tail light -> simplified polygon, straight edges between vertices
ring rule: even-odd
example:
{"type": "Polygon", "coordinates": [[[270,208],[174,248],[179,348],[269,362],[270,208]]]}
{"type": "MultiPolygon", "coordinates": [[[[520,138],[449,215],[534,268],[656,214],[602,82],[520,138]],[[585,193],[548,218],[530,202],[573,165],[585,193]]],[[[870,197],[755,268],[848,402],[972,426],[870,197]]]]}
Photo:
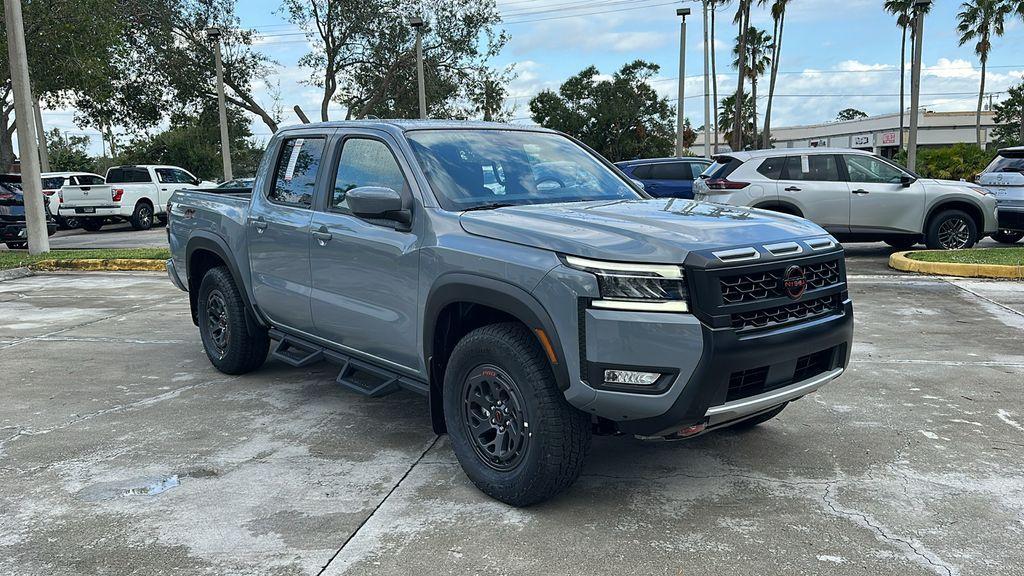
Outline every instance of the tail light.
{"type": "Polygon", "coordinates": [[[45,190],[42,190],[43,195],[49,197],[54,195],[57,191],[58,190],[52,189],[48,189],[50,190],[43,189],[45,190]]]}
{"type": "Polygon", "coordinates": [[[707,179],[705,182],[709,189],[714,190],[735,190],[742,189],[748,186],[749,182],[744,182],[732,181],[725,178],[719,178],[715,179],[707,179]]]}
{"type": "Polygon", "coordinates": [[[115,188],[111,190],[112,198],[112,202],[120,202],[124,193],[124,189],[115,188]]]}
{"type": "Polygon", "coordinates": [[[14,199],[14,194],[10,192],[0,190],[0,200],[10,200],[14,199]]]}

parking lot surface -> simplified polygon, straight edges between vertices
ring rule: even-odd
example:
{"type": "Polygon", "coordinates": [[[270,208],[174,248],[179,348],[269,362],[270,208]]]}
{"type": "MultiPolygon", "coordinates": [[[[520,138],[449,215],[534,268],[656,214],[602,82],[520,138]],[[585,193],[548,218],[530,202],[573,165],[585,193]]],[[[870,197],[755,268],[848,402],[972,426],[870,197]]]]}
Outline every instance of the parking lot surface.
{"type": "Polygon", "coordinates": [[[868,248],[851,251],[851,288],[856,310],[856,343],[849,372],[819,392],[790,405],[779,417],[749,432],[717,432],[678,444],[596,437],[582,477],[568,493],[533,509],[513,509],[481,495],[463,475],[444,438],[431,433],[425,399],[404,392],[376,400],[337,387],[330,364],[298,370],[273,361],[246,377],[226,377],[209,366],[184,296],[158,274],[53,274],[0,282],[0,574],[752,574],[1024,574],[1024,345],[1024,285],[895,275],[868,248]]]}

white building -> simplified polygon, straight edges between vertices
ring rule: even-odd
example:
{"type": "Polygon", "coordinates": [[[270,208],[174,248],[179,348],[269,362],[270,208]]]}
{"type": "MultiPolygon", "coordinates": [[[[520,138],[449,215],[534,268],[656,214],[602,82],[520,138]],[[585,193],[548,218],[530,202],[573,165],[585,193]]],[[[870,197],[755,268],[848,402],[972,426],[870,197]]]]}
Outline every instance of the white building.
{"type": "MultiPolygon", "coordinates": [[[[899,144],[899,113],[895,113],[845,121],[839,121],[800,126],[773,127],[772,133],[774,148],[821,147],[834,147],[853,148],[871,151],[886,157],[892,157],[897,153],[899,144]]],[[[976,143],[975,111],[953,112],[935,112],[923,110],[919,120],[918,145],[924,147],[948,146],[957,143],[976,143]]],[[[981,121],[983,141],[987,144],[993,142],[992,129],[995,125],[992,111],[982,111],[981,121]]],[[[703,132],[698,132],[697,140],[691,148],[694,153],[703,152],[703,132]]],[[[909,115],[905,118],[904,143],[909,138],[909,115]]],[[[719,133],[720,149],[728,146],[723,135],[719,133]]]]}

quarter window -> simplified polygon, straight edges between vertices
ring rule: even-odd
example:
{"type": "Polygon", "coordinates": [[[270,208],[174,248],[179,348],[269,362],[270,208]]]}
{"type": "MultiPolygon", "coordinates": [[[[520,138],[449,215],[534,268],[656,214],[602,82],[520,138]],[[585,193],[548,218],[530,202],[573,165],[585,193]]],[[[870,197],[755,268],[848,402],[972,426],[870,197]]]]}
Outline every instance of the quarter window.
{"type": "Polygon", "coordinates": [[[771,179],[776,180],[780,179],[784,165],[786,161],[786,157],[769,157],[764,160],[757,169],[758,172],[764,176],[771,179]]]}
{"type": "Polygon", "coordinates": [[[897,168],[873,156],[861,155],[844,155],[850,182],[873,183],[900,183],[905,174],[897,168]]]}
{"type": "Polygon", "coordinates": [[[785,167],[785,180],[813,181],[841,181],[838,170],[835,156],[831,154],[811,154],[813,155],[788,156],[785,167]]]}
{"type": "Polygon", "coordinates": [[[284,141],[277,161],[274,184],[268,193],[270,201],[308,208],[312,205],[317,175],[324,147],[324,138],[293,138],[284,141]]]}
{"type": "Polygon", "coordinates": [[[394,156],[388,146],[381,141],[364,138],[352,138],[345,141],[340,158],[333,192],[331,198],[331,210],[348,211],[346,195],[353,188],[368,186],[385,187],[401,192],[406,186],[406,180],[394,156]]]}

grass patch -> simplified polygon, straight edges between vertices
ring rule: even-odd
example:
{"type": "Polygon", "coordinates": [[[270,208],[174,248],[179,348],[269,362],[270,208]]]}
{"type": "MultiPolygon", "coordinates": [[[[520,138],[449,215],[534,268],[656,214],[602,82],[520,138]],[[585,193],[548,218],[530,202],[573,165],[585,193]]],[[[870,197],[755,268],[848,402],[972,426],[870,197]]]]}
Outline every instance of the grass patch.
{"type": "Polygon", "coordinates": [[[991,248],[945,251],[911,252],[906,255],[910,259],[920,261],[971,264],[987,264],[1017,266],[1024,266],[1024,248],[1010,247],[1012,248],[991,248]]]}
{"type": "Polygon", "coordinates": [[[79,250],[56,250],[40,255],[29,255],[27,251],[0,251],[0,270],[22,267],[31,267],[40,261],[53,260],[74,260],[78,259],[91,260],[118,259],[163,260],[170,258],[170,253],[168,249],[158,248],[139,248],[135,249],[101,249],[79,250]]]}

